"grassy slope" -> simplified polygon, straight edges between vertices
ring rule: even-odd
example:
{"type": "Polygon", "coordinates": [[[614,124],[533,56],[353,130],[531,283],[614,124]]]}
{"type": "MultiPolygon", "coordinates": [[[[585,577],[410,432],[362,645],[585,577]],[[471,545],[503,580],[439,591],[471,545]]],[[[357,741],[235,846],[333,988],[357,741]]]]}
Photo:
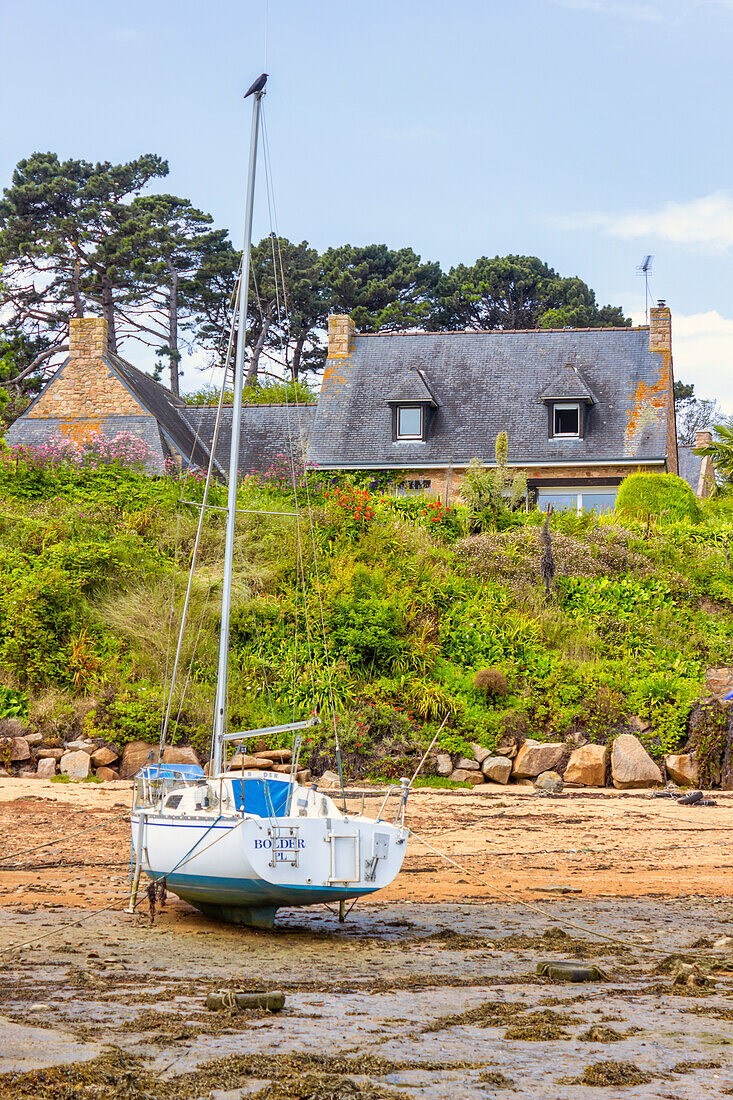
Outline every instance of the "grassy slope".
{"type": "MultiPolygon", "coordinates": [[[[536,515],[505,531],[466,537],[465,516],[425,510],[423,501],[384,502],[348,487],[314,497],[314,529],[302,523],[300,545],[290,516],[241,516],[232,638],[231,720],[239,729],[289,718],[327,709],[333,691],[349,771],[399,774],[449,711],[440,744],[455,752],[472,739],[490,746],[506,732],[555,740],[579,730],[602,742],[633,713],[652,720],[651,750],[673,750],[684,740],[690,705],[701,693],[705,666],[733,662],[733,576],[726,562],[723,537],[733,531],[733,510],[725,502],[708,511],[703,523],[670,525],[645,539],[643,529],[556,516],[553,533],[557,578],[549,603],[538,584],[540,547],[536,515]],[[472,685],[477,671],[490,666],[504,671],[508,694],[488,699],[472,685]],[[317,547],[321,589],[315,579],[313,546],[317,547]],[[298,555],[304,561],[305,583],[298,584],[298,555]],[[330,657],[324,653],[321,610],[330,657]]],[[[119,470],[17,474],[12,468],[0,473],[0,686],[0,718],[27,710],[32,724],[50,736],[83,730],[118,741],[157,737],[166,672],[172,578],[176,574],[175,627],[196,527],[196,509],[177,506],[178,486],[119,470]]],[[[176,702],[177,736],[206,748],[213,686],[224,513],[216,511],[206,527],[193,592],[192,632],[184,648],[186,696],[176,702]]],[[[293,503],[287,492],[244,489],[242,507],[289,511],[293,503]]],[[[331,759],[332,739],[323,732],[306,746],[316,766],[331,759]]]]}

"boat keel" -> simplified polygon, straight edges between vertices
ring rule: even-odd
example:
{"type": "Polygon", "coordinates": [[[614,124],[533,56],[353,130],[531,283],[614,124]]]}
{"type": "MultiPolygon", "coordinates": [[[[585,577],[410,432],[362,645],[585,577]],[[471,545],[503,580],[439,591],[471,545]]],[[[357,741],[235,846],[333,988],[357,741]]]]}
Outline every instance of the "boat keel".
{"type": "Polygon", "coordinates": [[[247,907],[191,901],[192,904],[208,917],[229,923],[263,929],[273,929],[277,907],[273,906],[267,906],[247,907]]]}

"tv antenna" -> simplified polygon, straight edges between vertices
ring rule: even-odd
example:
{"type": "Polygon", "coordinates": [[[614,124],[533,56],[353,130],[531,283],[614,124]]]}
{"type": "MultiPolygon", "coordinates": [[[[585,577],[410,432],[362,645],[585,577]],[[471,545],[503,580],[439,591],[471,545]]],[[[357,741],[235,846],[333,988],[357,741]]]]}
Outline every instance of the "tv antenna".
{"type": "Polygon", "coordinates": [[[645,324],[648,324],[649,281],[649,277],[651,273],[653,259],[653,255],[646,255],[641,265],[637,266],[636,271],[637,275],[644,277],[645,283],[645,324]]]}

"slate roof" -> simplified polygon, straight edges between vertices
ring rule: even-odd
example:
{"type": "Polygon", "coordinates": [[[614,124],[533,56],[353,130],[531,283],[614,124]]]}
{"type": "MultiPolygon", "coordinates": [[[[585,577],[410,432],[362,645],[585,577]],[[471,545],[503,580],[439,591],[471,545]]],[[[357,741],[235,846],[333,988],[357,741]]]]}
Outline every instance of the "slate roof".
{"type": "Polygon", "coordinates": [[[423,372],[418,369],[409,369],[394,388],[388,393],[384,400],[388,404],[399,404],[411,402],[416,403],[427,403],[434,407],[438,407],[440,403],[435,394],[434,388],[429,385],[423,372]]]}
{"type": "MultiPolygon", "coordinates": [[[[242,427],[239,452],[239,468],[242,475],[255,471],[265,470],[280,454],[287,455],[292,441],[294,453],[306,455],[308,437],[316,407],[312,405],[249,405],[242,408],[242,427]]],[[[217,406],[189,406],[184,413],[192,428],[208,446],[212,443],[217,406]]],[[[231,442],[232,406],[224,406],[215,457],[222,472],[228,473],[231,442]]]]}
{"type": "Polygon", "coordinates": [[[697,494],[703,456],[694,454],[694,448],[690,446],[678,446],[678,460],[679,476],[689,483],[695,494],[697,494]]]}
{"type": "Polygon", "coordinates": [[[474,456],[493,463],[495,438],[500,430],[508,431],[510,463],[531,466],[545,463],[574,464],[620,460],[664,460],[666,451],[667,380],[663,355],[649,350],[649,328],[627,329],[510,331],[356,336],[352,355],[328,361],[311,433],[309,458],[324,468],[414,468],[468,463],[474,456]],[[390,415],[383,396],[404,385],[415,368],[421,371],[427,381],[440,395],[441,407],[434,412],[428,441],[392,441],[390,415]],[[548,439],[547,411],[541,396],[570,362],[598,402],[587,409],[585,439],[548,439]]]}

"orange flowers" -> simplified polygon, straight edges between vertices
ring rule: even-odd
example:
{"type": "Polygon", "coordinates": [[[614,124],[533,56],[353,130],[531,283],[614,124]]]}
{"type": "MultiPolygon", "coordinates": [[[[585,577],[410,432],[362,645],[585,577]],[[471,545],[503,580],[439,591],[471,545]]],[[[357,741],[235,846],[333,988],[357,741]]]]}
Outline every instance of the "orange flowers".
{"type": "Polygon", "coordinates": [[[361,490],[348,485],[344,485],[325,494],[326,498],[343,511],[345,517],[353,522],[355,526],[364,528],[375,516],[371,495],[368,490],[361,490]]]}

